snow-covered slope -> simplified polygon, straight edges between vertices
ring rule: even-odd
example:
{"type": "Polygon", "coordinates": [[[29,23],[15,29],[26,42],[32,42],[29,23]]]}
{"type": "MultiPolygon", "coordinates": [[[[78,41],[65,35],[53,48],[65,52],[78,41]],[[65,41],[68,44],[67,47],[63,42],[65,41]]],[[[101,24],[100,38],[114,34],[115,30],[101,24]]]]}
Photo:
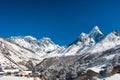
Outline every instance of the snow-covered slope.
{"type": "Polygon", "coordinates": [[[114,31],[109,34],[103,39],[101,40],[103,41],[101,41],[91,48],[91,50],[87,51],[93,53],[102,52],[109,49],[113,48],[120,45],[120,31],[114,31]]]}
{"type": "Polygon", "coordinates": [[[40,59],[39,55],[35,54],[35,55],[29,51],[23,48],[21,48],[18,46],[12,43],[11,43],[3,38],[0,38],[0,64],[2,68],[16,68],[23,69],[27,69],[26,65],[27,61],[32,60],[34,63],[35,64],[39,62],[40,62],[41,58],[40,59]]]}

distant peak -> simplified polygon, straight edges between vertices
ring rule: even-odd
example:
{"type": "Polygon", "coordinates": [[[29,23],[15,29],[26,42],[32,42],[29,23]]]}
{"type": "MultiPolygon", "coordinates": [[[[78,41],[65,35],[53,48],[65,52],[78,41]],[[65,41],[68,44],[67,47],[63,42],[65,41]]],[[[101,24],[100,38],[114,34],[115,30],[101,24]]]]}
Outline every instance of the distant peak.
{"type": "Polygon", "coordinates": [[[96,31],[102,34],[102,33],[99,28],[100,27],[97,26],[93,27],[93,28],[91,32],[95,32],[96,31]]]}
{"type": "Polygon", "coordinates": [[[92,35],[96,33],[103,34],[99,28],[98,26],[95,26],[89,34],[90,35],[92,35]]]}
{"type": "Polygon", "coordinates": [[[47,37],[44,37],[40,40],[50,40],[51,42],[51,39],[47,37]]]}
{"type": "Polygon", "coordinates": [[[30,36],[27,36],[23,37],[29,39],[34,40],[38,40],[34,37],[30,36]]]}
{"type": "Polygon", "coordinates": [[[58,45],[57,45],[50,39],[52,38],[44,37],[43,38],[39,40],[41,44],[43,44],[44,46],[44,44],[48,45],[52,45],[50,46],[54,45],[58,47],[60,46],[58,45]]]}
{"type": "Polygon", "coordinates": [[[34,37],[30,36],[12,36],[9,38],[7,39],[27,39],[34,40],[38,40],[34,37]]]}
{"type": "Polygon", "coordinates": [[[96,30],[100,30],[98,26],[96,26],[92,29],[96,30]]]}
{"type": "Polygon", "coordinates": [[[53,42],[50,38],[46,37],[42,37],[44,38],[40,39],[41,42],[53,43],[53,42]]]}

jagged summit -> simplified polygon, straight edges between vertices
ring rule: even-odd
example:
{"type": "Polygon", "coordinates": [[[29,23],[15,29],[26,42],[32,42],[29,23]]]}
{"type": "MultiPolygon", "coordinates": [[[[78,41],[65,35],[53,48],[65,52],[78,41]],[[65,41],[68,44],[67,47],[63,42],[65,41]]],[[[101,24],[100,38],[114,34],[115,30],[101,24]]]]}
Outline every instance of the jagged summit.
{"type": "Polygon", "coordinates": [[[104,35],[100,30],[98,26],[96,26],[87,34],[83,32],[82,32],[78,38],[72,43],[69,45],[73,44],[77,44],[79,42],[88,42],[88,45],[90,41],[97,43],[97,42],[101,41],[101,40],[104,36],[104,35]]]}
{"type": "Polygon", "coordinates": [[[95,26],[90,32],[91,33],[85,34],[87,33],[82,32],[78,38],[70,44],[69,44],[67,49],[65,50],[65,54],[69,55],[74,54],[79,54],[84,53],[94,46],[94,45],[103,39],[104,35],[103,34],[98,27],[99,26],[95,26]]]}
{"type": "Polygon", "coordinates": [[[92,30],[96,31],[100,31],[99,27],[97,26],[95,26],[92,30]]]}
{"type": "Polygon", "coordinates": [[[99,27],[97,26],[93,27],[94,28],[90,31],[89,35],[92,35],[98,33],[102,35],[103,35],[103,34],[99,27]]]}
{"type": "Polygon", "coordinates": [[[92,38],[97,42],[101,41],[101,40],[104,36],[104,35],[101,31],[98,26],[96,26],[90,31],[89,36],[91,38],[92,38]]]}
{"type": "Polygon", "coordinates": [[[101,31],[98,26],[95,26],[91,31],[89,34],[94,33],[92,32],[97,32],[101,34],[103,34],[101,31]]]}

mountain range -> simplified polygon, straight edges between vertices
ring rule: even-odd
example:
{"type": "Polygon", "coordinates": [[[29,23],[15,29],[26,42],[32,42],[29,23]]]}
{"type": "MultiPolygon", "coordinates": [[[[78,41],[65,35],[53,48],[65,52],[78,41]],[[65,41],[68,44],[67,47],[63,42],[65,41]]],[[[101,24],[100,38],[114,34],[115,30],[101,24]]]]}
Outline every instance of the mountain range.
{"type": "MultiPolygon", "coordinates": [[[[45,74],[46,70],[50,74],[49,70],[53,69],[54,70],[59,72],[57,73],[56,74],[56,75],[64,68],[66,72],[65,75],[60,74],[59,75],[60,79],[61,77],[61,75],[64,76],[71,72],[72,77],[76,77],[77,73],[82,70],[84,70],[80,68],[83,67],[86,69],[92,69],[96,67],[98,67],[101,71],[103,66],[105,67],[111,64],[113,65],[114,60],[116,59],[116,55],[118,56],[117,58],[119,58],[120,48],[120,30],[114,31],[106,35],[102,33],[98,26],[96,26],[88,33],[81,33],[79,37],[77,37],[74,41],[69,44],[65,46],[60,46],[57,44],[56,44],[49,38],[43,37],[45,38],[39,39],[34,38],[36,37],[28,36],[13,36],[9,38],[0,38],[0,67],[4,69],[12,69],[17,68],[23,70],[28,70],[32,68],[28,65],[33,65],[37,70],[41,72],[42,70],[45,74]],[[81,67],[80,65],[78,64],[81,64],[81,67]]],[[[64,80],[63,77],[62,80],[64,80]]]]}

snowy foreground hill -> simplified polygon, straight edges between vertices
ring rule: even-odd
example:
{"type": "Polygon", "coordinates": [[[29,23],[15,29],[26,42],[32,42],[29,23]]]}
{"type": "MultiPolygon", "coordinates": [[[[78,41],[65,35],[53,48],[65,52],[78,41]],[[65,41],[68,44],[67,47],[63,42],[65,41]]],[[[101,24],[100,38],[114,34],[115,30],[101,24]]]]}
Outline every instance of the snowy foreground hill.
{"type": "MultiPolygon", "coordinates": [[[[5,39],[6,38],[0,38],[0,70],[10,69],[29,70],[36,72],[36,71],[43,75],[46,79],[47,80],[93,80],[120,80],[120,30],[114,31],[106,35],[103,34],[98,27],[99,26],[95,26],[89,33],[81,33],[79,37],[75,40],[66,46],[60,46],[56,44],[49,38],[47,38],[37,39],[31,36],[27,36],[23,37],[19,36],[13,36],[9,38],[5,39]]],[[[12,76],[2,76],[4,77],[0,77],[0,80],[7,80],[8,77],[11,78],[15,78],[11,80],[14,80],[18,78],[16,77],[12,76]]],[[[29,80],[27,79],[22,79],[22,78],[19,80],[29,80]]],[[[33,79],[28,79],[31,80],[33,79]]]]}

